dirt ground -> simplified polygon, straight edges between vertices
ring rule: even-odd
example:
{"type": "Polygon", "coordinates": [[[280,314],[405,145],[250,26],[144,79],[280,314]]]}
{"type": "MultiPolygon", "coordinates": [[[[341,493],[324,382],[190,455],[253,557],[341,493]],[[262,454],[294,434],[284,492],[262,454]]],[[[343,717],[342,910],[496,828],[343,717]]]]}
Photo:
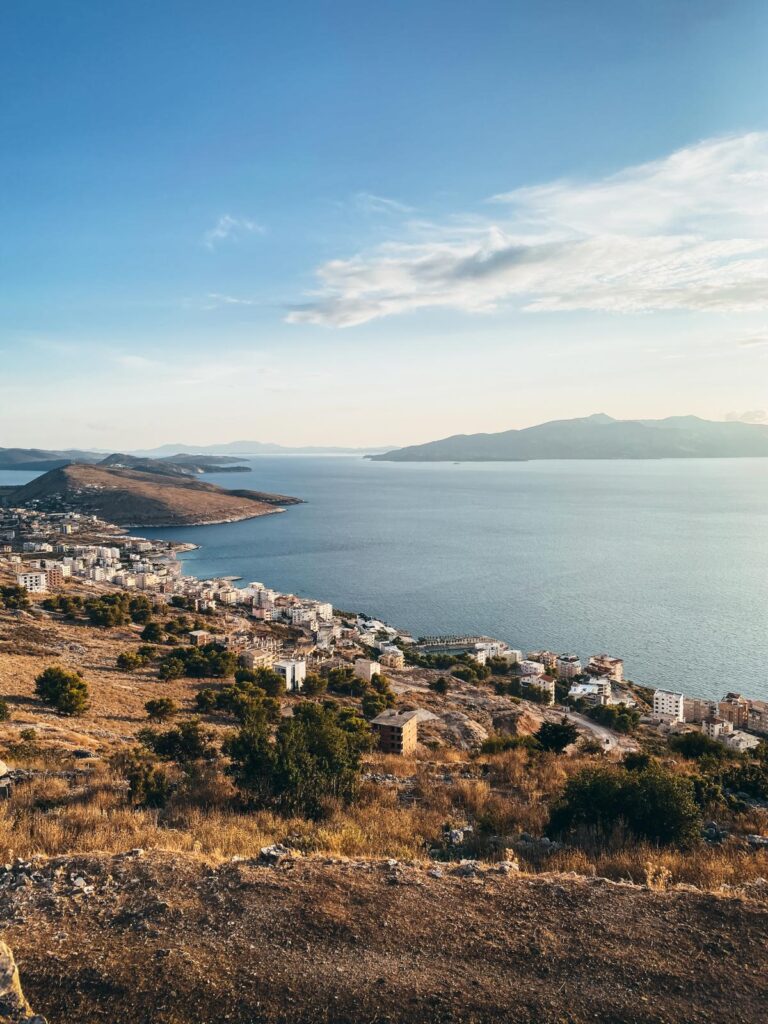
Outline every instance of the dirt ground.
{"type": "Polygon", "coordinates": [[[654,892],[644,888],[565,876],[531,877],[486,872],[474,877],[430,877],[424,869],[383,863],[302,861],[275,868],[241,861],[210,866],[192,856],[152,854],[144,856],[91,857],[37,865],[37,880],[22,886],[14,879],[0,897],[2,936],[16,952],[29,1001],[54,1024],[258,1024],[366,1024],[523,1022],[532,1024],[733,1022],[759,1024],[768,1001],[768,890],[756,886],[753,898],[713,896],[693,891],[654,892]],[[94,889],[81,896],[70,881],[77,876],[94,889]]]}

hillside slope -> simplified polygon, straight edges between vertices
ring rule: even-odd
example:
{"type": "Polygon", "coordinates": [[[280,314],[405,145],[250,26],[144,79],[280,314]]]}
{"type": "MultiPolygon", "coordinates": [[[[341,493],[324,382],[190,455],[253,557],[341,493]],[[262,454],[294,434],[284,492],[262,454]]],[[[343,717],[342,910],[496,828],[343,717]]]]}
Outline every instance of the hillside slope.
{"type": "Polygon", "coordinates": [[[669,418],[662,420],[616,420],[603,414],[596,414],[587,418],[553,421],[523,429],[491,434],[457,435],[368,457],[377,461],[518,461],[542,459],[628,459],[768,457],[768,425],[709,421],[690,416],[669,418]]]}
{"type": "Polygon", "coordinates": [[[24,505],[34,501],[96,515],[108,521],[124,526],[149,526],[188,525],[232,521],[259,516],[279,510],[282,506],[299,503],[300,499],[279,495],[247,490],[229,491],[184,475],[149,473],[127,469],[90,466],[77,464],[55,469],[7,494],[4,501],[12,505],[24,505]]]}
{"type": "Polygon", "coordinates": [[[27,998],[51,1023],[230,1024],[486,1024],[505,1020],[511,1024],[627,1024],[755,1022],[761,1019],[768,995],[765,961],[768,914],[764,888],[723,898],[690,890],[662,892],[597,879],[503,875],[492,868],[465,878],[446,865],[441,878],[431,877],[425,869],[384,861],[298,861],[274,869],[246,859],[212,864],[194,854],[149,854],[40,859],[4,873],[0,916],[4,937],[17,955],[27,998]]]}

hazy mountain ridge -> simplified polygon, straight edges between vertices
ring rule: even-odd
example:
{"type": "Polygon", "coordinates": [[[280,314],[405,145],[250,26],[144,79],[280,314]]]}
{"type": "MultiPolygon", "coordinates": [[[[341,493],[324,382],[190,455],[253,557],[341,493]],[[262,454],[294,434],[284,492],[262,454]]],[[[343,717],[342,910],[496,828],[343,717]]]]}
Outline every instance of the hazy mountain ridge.
{"type": "Polygon", "coordinates": [[[670,417],[660,420],[616,420],[603,413],[583,418],[551,421],[531,427],[490,434],[457,435],[368,457],[378,461],[524,461],[540,459],[635,459],[768,457],[768,425],[709,421],[693,416],[670,417]]]}

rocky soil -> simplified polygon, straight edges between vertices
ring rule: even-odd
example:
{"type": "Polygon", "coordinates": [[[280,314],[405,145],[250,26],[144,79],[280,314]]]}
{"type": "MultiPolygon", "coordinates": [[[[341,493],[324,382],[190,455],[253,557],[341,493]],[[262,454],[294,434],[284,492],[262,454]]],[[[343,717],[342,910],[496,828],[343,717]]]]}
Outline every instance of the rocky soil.
{"type": "Polygon", "coordinates": [[[682,887],[666,892],[572,876],[529,877],[504,868],[462,865],[427,868],[399,863],[281,858],[228,861],[215,865],[191,856],[134,852],[109,857],[55,858],[13,863],[0,870],[0,929],[17,956],[27,999],[52,1024],[278,1024],[404,1024],[410,1022],[578,1024],[597,1021],[613,1024],[757,1023],[768,1004],[768,883],[760,882],[721,897],[682,887]]]}

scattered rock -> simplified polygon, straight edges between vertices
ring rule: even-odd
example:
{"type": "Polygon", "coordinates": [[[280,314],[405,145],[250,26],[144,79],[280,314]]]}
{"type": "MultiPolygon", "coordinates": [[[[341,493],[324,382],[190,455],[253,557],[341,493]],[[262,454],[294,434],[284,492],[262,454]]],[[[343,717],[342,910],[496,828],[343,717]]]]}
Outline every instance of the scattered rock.
{"type": "Polygon", "coordinates": [[[288,847],[281,844],[274,844],[261,848],[258,862],[272,866],[277,866],[298,856],[298,852],[288,847]]]}

